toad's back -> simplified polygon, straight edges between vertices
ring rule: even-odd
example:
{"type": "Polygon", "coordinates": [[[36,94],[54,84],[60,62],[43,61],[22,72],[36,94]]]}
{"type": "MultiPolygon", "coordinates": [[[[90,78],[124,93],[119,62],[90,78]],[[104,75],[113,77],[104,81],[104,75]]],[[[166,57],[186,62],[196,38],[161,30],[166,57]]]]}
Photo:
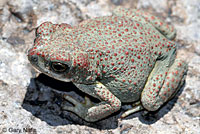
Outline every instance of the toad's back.
{"type": "MultiPolygon", "coordinates": [[[[68,36],[68,40],[69,44],[73,44],[72,47],[76,46],[79,50],[85,51],[89,54],[89,58],[91,70],[95,70],[97,76],[101,78],[102,83],[109,88],[109,90],[121,100],[125,102],[134,101],[139,99],[140,94],[145,85],[147,79],[154,65],[156,59],[163,54],[166,53],[166,47],[169,43],[165,37],[150,24],[141,18],[137,17],[135,20],[124,17],[114,16],[109,16],[107,17],[100,17],[92,20],[88,20],[84,21],[72,30],[69,34],[71,37],[68,36]]],[[[78,76],[82,78],[82,75],[78,76]]]]}

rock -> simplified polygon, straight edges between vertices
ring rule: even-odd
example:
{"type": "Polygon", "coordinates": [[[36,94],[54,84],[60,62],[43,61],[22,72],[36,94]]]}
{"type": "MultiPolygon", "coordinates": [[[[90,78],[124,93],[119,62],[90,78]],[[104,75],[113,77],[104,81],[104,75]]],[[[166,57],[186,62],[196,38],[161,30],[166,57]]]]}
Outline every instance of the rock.
{"type": "Polygon", "coordinates": [[[21,37],[15,36],[10,36],[7,40],[8,43],[12,45],[22,44],[26,44],[25,43],[24,39],[19,38],[21,37]]]}
{"type": "MultiPolygon", "coordinates": [[[[0,132],[6,131],[11,133],[18,132],[47,133],[51,134],[60,133],[108,133],[123,134],[136,133],[140,134],[155,133],[200,133],[200,52],[200,15],[199,17],[200,4],[200,0],[180,0],[174,1],[162,0],[151,0],[147,1],[143,0],[134,1],[128,0],[111,0],[105,1],[101,0],[97,1],[91,0],[50,0],[37,1],[33,0],[1,0],[0,3],[0,101],[0,132]],[[81,119],[71,112],[63,111],[60,107],[62,103],[71,104],[63,101],[62,95],[65,93],[70,95],[83,102],[84,94],[78,90],[72,83],[66,83],[55,80],[42,74],[38,75],[32,68],[27,59],[27,51],[32,45],[35,34],[35,28],[44,21],[51,21],[54,23],[67,23],[72,25],[76,25],[85,19],[109,15],[116,5],[122,5],[129,8],[138,8],[155,14],[164,20],[174,25],[177,30],[177,36],[176,41],[178,45],[178,57],[186,60],[189,64],[189,69],[185,85],[175,98],[173,99],[157,112],[146,114],[143,112],[136,113],[122,120],[118,119],[122,112],[131,107],[130,105],[124,105],[120,111],[101,121],[94,123],[88,123],[81,119]]],[[[94,103],[98,103],[98,100],[93,99],[94,103]]]]}

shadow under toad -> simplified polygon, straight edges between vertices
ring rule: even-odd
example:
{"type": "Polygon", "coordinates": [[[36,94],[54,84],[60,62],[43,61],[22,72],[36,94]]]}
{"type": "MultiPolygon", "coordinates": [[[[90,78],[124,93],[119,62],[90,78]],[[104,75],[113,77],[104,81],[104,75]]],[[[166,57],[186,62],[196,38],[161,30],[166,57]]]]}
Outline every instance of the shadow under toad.
{"type": "MultiPolygon", "coordinates": [[[[27,90],[22,106],[25,109],[30,112],[36,117],[44,121],[48,124],[52,126],[57,126],[61,125],[74,124],[84,125],[99,129],[113,129],[118,127],[118,120],[123,112],[131,108],[131,105],[123,105],[121,109],[121,110],[102,120],[92,123],[87,122],[80,118],[76,115],[74,113],[62,110],[61,107],[62,104],[65,103],[65,105],[73,106],[73,105],[62,98],[63,94],[67,94],[71,96],[80,102],[84,102],[84,97],[86,94],[81,91],[74,86],[73,83],[69,82],[68,83],[59,81],[49,77],[49,76],[42,74],[41,74],[36,78],[32,78],[27,90]]],[[[182,87],[181,89],[175,97],[157,112],[153,112],[145,114],[144,115],[144,111],[133,114],[125,118],[126,119],[130,119],[138,117],[141,122],[145,124],[152,124],[154,123],[170,111],[173,107],[176,102],[178,97],[181,93],[183,89],[182,87]]],[[[90,97],[92,102],[95,103],[99,103],[99,100],[98,100],[94,98],[90,97]]]]}

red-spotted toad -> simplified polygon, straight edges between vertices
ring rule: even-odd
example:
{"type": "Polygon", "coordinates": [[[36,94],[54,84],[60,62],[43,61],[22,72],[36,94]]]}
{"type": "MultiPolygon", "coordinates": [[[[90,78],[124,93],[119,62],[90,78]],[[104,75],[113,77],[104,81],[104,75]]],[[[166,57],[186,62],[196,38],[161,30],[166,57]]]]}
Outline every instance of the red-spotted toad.
{"type": "Polygon", "coordinates": [[[121,108],[122,103],[131,103],[135,104],[133,108],[124,113],[122,118],[134,112],[144,109],[150,111],[154,111],[158,109],[166,102],[173,97],[183,84],[187,70],[187,64],[183,61],[176,58],[176,44],[170,40],[174,39],[176,33],[173,28],[152,15],[136,10],[129,10],[121,8],[117,8],[114,12],[112,16],[99,17],[94,19],[86,20],[78,25],[73,27],[67,24],[53,24],[50,22],[46,22],[40,25],[36,31],[36,37],[33,48],[28,51],[28,58],[34,67],[40,71],[54,78],[67,82],[71,81],[82,91],[102,101],[96,105],[92,105],[87,97],[85,104],[80,103],[71,97],[66,95],[65,99],[76,105],[73,107],[63,106],[64,110],[72,111],[85,120],[91,122],[97,121],[117,111],[121,108]]]}

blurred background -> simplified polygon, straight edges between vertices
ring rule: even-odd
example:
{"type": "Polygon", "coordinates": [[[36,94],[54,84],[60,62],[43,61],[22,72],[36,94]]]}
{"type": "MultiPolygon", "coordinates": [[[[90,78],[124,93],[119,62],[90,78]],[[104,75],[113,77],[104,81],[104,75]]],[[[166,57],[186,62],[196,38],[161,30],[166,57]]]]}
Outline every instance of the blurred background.
{"type": "MultiPolygon", "coordinates": [[[[25,128],[31,133],[46,133],[51,134],[60,133],[104,133],[117,133],[130,134],[135,133],[140,134],[156,133],[175,134],[180,133],[195,134],[200,133],[200,0],[108,0],[0,0],[0,132],[14,133],[25,128]],[[173,25],[177,30],[177,36],[175,40],[178,46],[178,57],[187,61],[189,65],[189,69],[185,85],[177,96],[172,100],[158,112],[152,116],[146,117],[141,112],[130,116],[122,121],[117,120],[122,112],[117,113],[104,120],[94,123],[87,123],[72,113],[60,110],[60,105],[63,101],[61,91],[65,91],[82,101],[84,95],[80,92],[70,83],[66,84],[55,80],[43,75],[38,76],[29,63],[27,59],[27,50],[33,45],[33,41],[35,37],[35,28],[43,22],[48,21],[55,23],[67,23],[71,25],[77,25],[83,20],[100,16],[104,16],[111,15],[113,9],[118,6],[122,6],[126,8],[134,8],[146,11],[159,17],[166,22],[173,25]]],[[[130,107],[130,105],[122,107],[123,112],[130,107]]]]}

